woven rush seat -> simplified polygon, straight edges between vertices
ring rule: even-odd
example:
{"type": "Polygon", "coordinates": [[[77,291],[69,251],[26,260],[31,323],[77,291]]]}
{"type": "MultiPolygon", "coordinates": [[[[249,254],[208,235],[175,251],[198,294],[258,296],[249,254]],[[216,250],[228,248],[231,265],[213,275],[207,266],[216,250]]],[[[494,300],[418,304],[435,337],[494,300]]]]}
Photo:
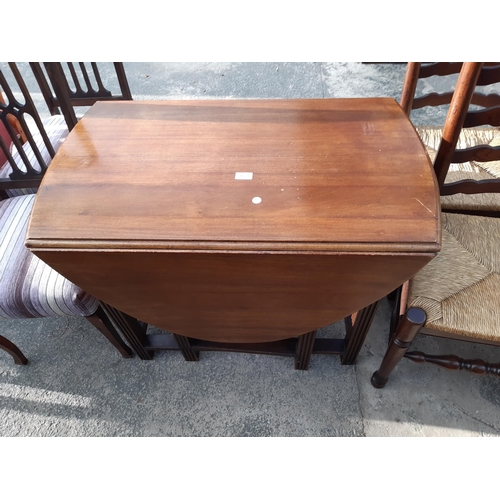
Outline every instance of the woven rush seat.
{"type": "Polygon", "coordinates": [[[500,289],[500,219],[496,218],[447,213],[442,213],[442,249],[437,256],[410,280],[408,296],[408,307],[421,307],[428,314],[424,327],[473,338],[500,341],[500,309],[499,305],[500,289]]]}
{"type": "Polygon", "coordinates": [[[454,371],[464,370],[474,374],[500,376],[500,364],[476,358],[463,358],[457,355],[440,353],[430,354],[420,351],[408,351],[417,335],[422,334],[500,347],[500,311],[498,306],[500,294],[500,251],[497,244],[500,239],[500,194],[498,189],[500,176],[500,95],[489,91],[483,93],[479,87],[486,87],[500,81],[500,63],[465,62],[461,63],[408,63],[402,95],[402,108],[409,114],[412,109],[449,104],[444,127],[415,127],[432,161],[441,196],[442,248],[438,255],[408,282],[394,292],[389,345],[378,370],[373,373],[371,381],[375,388],[383,388],[402,357],[417,363],[429,363],[454,371]],[[459,70],[458,80],[452,92],[440,93],[432,92],[415,99],[417,80],[435,76],[455,75],[459,70]],[[443,195],[461,191],[475,194],[443,195]],[[471,110],[471,105],[481,108],[471,110]]]}
{"type": "MultiPolygon", "coordinates": [[[[42,120],[43,126],[56,153],[65,139],[69,132],[63,115],[55,115],[42,120]]],[[[45,164],[49,165],[52,159],[41,135],[36,128],[33,132],[33,138],[45,164]]],[[[33,150],[28,142],[22,146],[31,165],[36,171],[41,172],[42,170],[33,150]]],[[[11,189],[5,190],[6,196],[11,197],[35,193],[38,188],[21,188],[19,189],[11,189]]],[[[10,149],[15,162],[21,171],[26,172],[26,167],[19,153],[13,144],[10,149]]],[[[7,160],[0,168],[0,178],[8,178],[13,171],[12,167],[7,160]]]]}
{"type": "Polygon", "coordinates": [[[7,318],[30,318],[72,316],[88,316],[93,314],[99,306],[99,301],[63,277],[26,249],[24,244],[31,210],[36,196],[32,194],[7,199],[0,202],[0,317],[7,318]]]}
{"type": "MultiPolygon", "coordinates": [[[[441,205],[443,210],[483,210],[500,211],[500,193],[459,194],[441,196],[441,205]]],[[[467,179],[482,180],[500,178],[500,161],[481,162],[472,161],[463,163],[451,163],[444,183],[449,183],[467,179]]],[[[470,129],[464,128],[460,134],[457,145],[457,149],[464,149],[479,145],[500,146],[500,128],[475,128],[470,129]]],[[[433,163],[442,137],[442,127],[426,127],[420,126],[415,128],[419,134],[433,163]]]]}

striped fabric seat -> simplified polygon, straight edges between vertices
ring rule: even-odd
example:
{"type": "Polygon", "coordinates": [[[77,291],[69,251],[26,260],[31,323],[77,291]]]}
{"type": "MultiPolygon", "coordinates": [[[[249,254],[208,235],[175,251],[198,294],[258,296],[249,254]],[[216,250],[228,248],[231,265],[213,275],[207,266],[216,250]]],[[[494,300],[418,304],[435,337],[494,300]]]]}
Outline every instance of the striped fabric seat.
{"type": "Polygon", "coordinates": [[[32,194],[9,198],[0,202],[0,317],[7,318],[31,318],[69,316],[88,316],[94,313],[99,305],[98,300],[67,280],[26,249],[25,241],[30,213],[36,196],[32,194]]]}
{"type": "MultiPolygon", "coordinates": [[[[65,121],[63,115],[55,115],[41,121],[49,139],[56,153],[69,132],[65,121]]],[[[36,128],[32,133],[36,145],[46,165],[50,165],[51,159],[50,154],[46,147],[42,137],[36,128]]],[[[23,148],[30,163],[36,171],[41,171],[40,165],[29,143],[25,143],[23,148]]],[[[36,193],[37,188],[22,188],[20,189],[5,190],[7,196],[11,197],[29,194],[36,193]]],[[[22,171],[26,172],[26,167],[19,153],[12,144],[12,155],[15,162],[22,171]]],[[[0,178],[8,178],[12,172],[12,168],[8,160],[0,168],[0,178]]]]}

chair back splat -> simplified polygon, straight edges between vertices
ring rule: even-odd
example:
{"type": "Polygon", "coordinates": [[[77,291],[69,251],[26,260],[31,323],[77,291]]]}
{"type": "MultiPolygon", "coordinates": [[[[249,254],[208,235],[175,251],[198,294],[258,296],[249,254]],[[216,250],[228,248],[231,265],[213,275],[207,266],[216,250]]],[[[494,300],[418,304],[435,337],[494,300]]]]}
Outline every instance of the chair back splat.
{"type": "Polygon", "coordinates": [[[43,69],[41,64],[32,62],[30,65],[44,97],[46,103],[52,115],[61,112],[64,116],[70,130],[75,126],[78,120],[73,107],[83,107],[90,106],[98,101],[107,100],[133,100],[123,65],[117,62],[113,63],[114,72],[121,92],[114,94],[104,86],[98,64],[94,62],[87,63],[80,62],[76,67],[74,62],[65,63],[66,70],[61,62],[43,62],[43,69]]]}
{"type": "Polygon", "coordinates": [[[55,154],[55,150],[51,142],[25,83],[15,63],[9,63],[10,69],[22,94],[24,105],[16,98],[3,72],[0,69],[0,118],[1,126],[4,132],[3,136],[0,140],[0,148],[6,160],[0,167],[0,189],[14,189],[20,187],[38,187],[51,159],[55,154]],[[45,150],[43,155],[41,150],[45,150]]]}

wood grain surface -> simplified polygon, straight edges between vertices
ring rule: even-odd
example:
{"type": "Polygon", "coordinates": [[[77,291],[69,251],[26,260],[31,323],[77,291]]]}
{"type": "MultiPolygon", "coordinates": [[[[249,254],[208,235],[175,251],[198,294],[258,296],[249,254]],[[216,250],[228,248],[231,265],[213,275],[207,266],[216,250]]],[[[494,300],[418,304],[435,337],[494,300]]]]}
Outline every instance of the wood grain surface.
{"type": "Polygon", "coordinates": [[[88,112],[63,144],[44,179],[36,203],[29,235],[29,240],[91,240],[96,247],[110,239],[129,244],[160,241],[172,246],[190,242],[212,244],[222,241],[234,248],[242,248],[241,243],[258,242],[260,247],[274,249],[277,242],[297,244],[293,248],[306,249],[309,243],[328,243],[333,251],[342,243],[379,244],[390,251],[403,244],[416,250],[420,244],[437,246],[439,203],[428,158],[411,124],[393,99],[305,99],[301,100],[198,101],[97,103],[88,112]],[[252,172],[253,180],[235,180],[235,172],[252,172]],[[263,199],[260,204],[251,203],[254,196],[263,199]]]}
{"type": "Polygon", "coordinates": [[[134,317],[168,331],[189,337],[224,342],[259,342],[285,339],[328,325],[353,313],[383,297],[412,276],[432,258],[434,254],[375,253],[369,254],[300,254],[177,252],[156,251],[86,252],[72,251],[36,251],[37,255],[65,276],[95,296],[134,317]]]}
{"type": "Polygon", "coordinates": [[[308,332],[336,321],[376,301],[411,277],[434,256],[440,247],[440,208],[432,166],[411,123],[393,98],[372,99],[315,99],[281,100],[138,102],[96,103],[72,131],[54,159],[37,194],[26,245],[53,268],[95,296],[134,317],[180,335],[224,342],[257,342],[277,340],[308,332]]]}

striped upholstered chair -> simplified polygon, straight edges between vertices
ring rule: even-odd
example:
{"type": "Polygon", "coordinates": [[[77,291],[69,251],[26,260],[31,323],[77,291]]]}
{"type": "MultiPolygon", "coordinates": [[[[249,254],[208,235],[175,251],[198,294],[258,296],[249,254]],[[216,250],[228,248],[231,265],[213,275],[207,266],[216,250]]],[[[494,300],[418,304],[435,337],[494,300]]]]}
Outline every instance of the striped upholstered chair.
{"type": "MultiPolygon", "coordinates": [[[[0,139],[1,151],[7,160],[0,175],[0,318],[11,319],[68,316],[82,316],[93,324],[126,359],[132,356],[132,350],[125,344],[110,318],[109,314],[114,312],[113,308],[101,302],[60,275],[26,249],[25,242],[29,218],[35,198],[34,194],[52,157],[67,133],[67,128],[58,116],[52,117],[44,123],[40,119],[28,91],[17,73],[25,102],[24,106],[16,100],[0,70],[0,84],[7,98],[0,106],[0,139]],[[14,126],[13,117],[17,120],[21,128],[14,126]],[[30,125],[25,115],[30,115],[32,120],[30,125]],[[24,139],[21,132],[26,132],[24,139]]],[[[19,348],[8,339],[0,335],[0,348],[12,355],[16,364],[26,364],[27,360],[19,348]]],[[[15,77],[17,68],[13,70],[15,77]]]]}
{"type": "MultiPolygon", "coordinates": [[[[372,375],[372,384],[378,388],[384,387],[391,373],[403,356],[419,363],[429,362],[452,370],[466,370],[476,374],[492,374],[500,377],[500,363],[490,363],[477,359],[463,359],[453,355],[429,355],[420,351],[406,352],[418,333],[500,347],[500,218],[490,216],[493,207],[489,207],[482,216],[475,212],[455,213],[451,210],[442,213],[442,249],[436,257],[397,292],[390,332],[390,343],[379,369],[372,375]]],[[[470,115],[470,102],[478,79],[483,75],[483,63],[464,63],[459,76],[433,163],[440,188],[445,184],[463,125],[470,115]]],[[[481,149],[473,148],[472,154],[479,154],[482,162],[490,159],[496,169],[500,160],[500,147],[487,146],[481,149]]],[[[474,117],[491,125],[496,124],[500,117],[500,106],[494,106],[482,111],[472,111],[474,117]]],[[[469,179],[464,192],[480,193],[482,189],[498,189],[500,181],[490,180],[477,183],[469,179]]],[[[500,350],[492,348],[492,353],[500,354],[500,350]]],[[[497,130],[491,130],[492,137],[497,134],[497,130]]]]}
{"type": "MultiPolygon", "coordinates": [[[[83,316],[100,331],[116,348],[124,358],[132,358],[132,351],[123,341],[108,315],[111,307],[102,303],[60,275],[26,249],[24,245],[30,215],[35,195],[31,194],[8,198],[0,201],[0,317],[8,319],[56,317],[61,316],[83,316]]],[[[16,364],[26,364],[27,360],[19,348],[4,336],[0,335],[0,348],[12,355],[16,364]]]]}
{"type": "MultiPolygon", "coordinates": [[[[123,341],[111,322],[99,301],[63,277],[27,250],[24,244],[30,215],[35,198],[34,194],[11,197],[0,202],[0,317],[7,319],[56,317],[63,316],[83,316],[95,326],[118,350],[123,357],[128,358],[132,356],[132,351],[123,341]]],[[[0,335],[0,347],[12,355],[16,364],[27,364],[27,359],[17,347],[4,337],[0,335]]]]}

